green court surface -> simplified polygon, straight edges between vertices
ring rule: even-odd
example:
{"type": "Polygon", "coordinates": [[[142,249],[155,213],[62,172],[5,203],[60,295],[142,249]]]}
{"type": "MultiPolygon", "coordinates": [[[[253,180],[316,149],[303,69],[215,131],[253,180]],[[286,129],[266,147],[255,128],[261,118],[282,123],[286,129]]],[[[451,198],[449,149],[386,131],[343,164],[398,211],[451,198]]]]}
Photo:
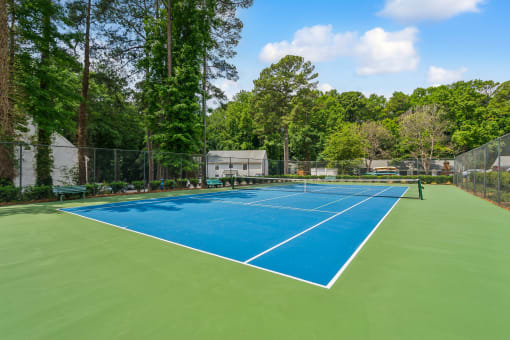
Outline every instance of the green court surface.
{"type": "MultiPolygon", "coordinates": [[[[75,216],[58,212],[56,208],[157,197],[153,195],[123,196],[0,208],[0,336],[1,340],[14,339],[433,339],[510,339],[510,213],[452,186],[429,186],[425,190],[425,200],[402,199],[339,279],[330,290],[266,272],[75,216]]],[[[229,214],[228,209],[217,213],[229,214]]]]}

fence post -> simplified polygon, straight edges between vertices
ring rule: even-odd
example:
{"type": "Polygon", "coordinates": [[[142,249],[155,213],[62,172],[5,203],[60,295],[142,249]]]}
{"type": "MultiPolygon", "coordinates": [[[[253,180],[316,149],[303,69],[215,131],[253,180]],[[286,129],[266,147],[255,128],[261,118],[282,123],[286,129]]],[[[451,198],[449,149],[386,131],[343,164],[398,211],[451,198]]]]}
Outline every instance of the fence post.
{"type": "Polygon", "coordinates": [[[498,138],[498,171],[497,190],[497,201],[499,205],[501,202],[501,138],[498,138]]]}
{"type": "Polygon", "coordinates": [[[96,194],[96,184],[95,186],[96,180],[96,148],[94,148],[93,159],[93,190],[95,196],[96,194]]]}
{"type": "Polygon", "coordinates": [[[184,155],[180,154],[180,177],[178,178],[182,179],[183,177],[183,172],[182,168],[183,162],[183,156],[184,155]]]}
{"type": "Polygon", "coordinates": [[[486,198],[486,177],[487,159],[487,146],[484,146],[484,173],[483,190],[483,197],[486,198]]]}
{"type": "Polygon", "coordinates": [[[22,170],[23,166],[22,149],[22,145],[23,144],[19,143],[19,158],[20,160],[19,183],[20,199],[22,195],[22,183],[23,185],[22,178],[23,174],[22,170]]]}
{"type": "Polygon", "coordinates": [[[248,177],[250,177],[250,158],[246,159],[248,160],[247,167],[248,173],[248,177]]]}
{"type": "Polygon", "coordinates": [[[114,149],[114,180],[117,181],[118,181],[118,177],[117,160],[117,149],[114,149]]]}
{"type": "Polygon", "coordinates": [[[143,177],[144,183],[144,187],[145,189],[147,185],[146,176],[146,151],[143,151],[143,177]]]}

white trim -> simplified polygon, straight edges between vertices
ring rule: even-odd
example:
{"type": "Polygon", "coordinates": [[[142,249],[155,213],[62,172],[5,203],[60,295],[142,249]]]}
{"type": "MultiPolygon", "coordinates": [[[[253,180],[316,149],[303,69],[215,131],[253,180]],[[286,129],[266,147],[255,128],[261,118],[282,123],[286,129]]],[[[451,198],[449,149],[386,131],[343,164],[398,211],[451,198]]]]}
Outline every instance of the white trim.
{"type": "Polygon", "coordinates": [[[392,187],[388,187],[377,194],[359,202],[353,205],[318,223],[285,240],[262,252],[245,261],[245,263],[248,263],[267,253],[268,253],[277,248],[308,232],[316,228],[324,223],[329,221],[363,203],[375,197],[379,194],[385,191],[390,189],[392,187]]]}
{"type": "MultiPolygon", "coordinates": [[[[357,196],[355,195],[347,195],[347,197],[344,197],[334,201],[324,204],[313,209],[311,210],[315,210],[332,204],[349,198],[357,196]]],[[[358,195],[364,192],[368,191],[368,189],[363,191],[362,191],[356,194],[358,195]]]]}
{"type": "Polygon", "coordinates": [[[254,268],[289,278],[309,284],[317,286],[323,288],[328,288],[324,285],[320,284],[300,278],[268,269],[247,263],[227,257],[203,250],[189,246],[173,241],[168,240],[152,235],[148,234],[124,227],[113,224],[77,214],[72,212],[67,211],[60,209],[56,209],[59,211],[97,222],[141,235],[145,236],[168,243],[188,249],[193,250],[205,254],[210,255],[226,260],[239,264],[254,268]]]}
{"type": "MultiPolygon", "coordinates": [[[[397,200],[387,212],[380,220],[377,224],[353,253],[351,255],[347,261],[346,261],[335,275],[329,282],[326,286],[329,290],[331,288],[345,270],[361,249],[369,239],[375,232],[397,204],[400,201],[401,197],[397,199],[397,200]]],[[[403,197],[405,194],[409,188],[408,187],[402,195],[403,197]]]]}

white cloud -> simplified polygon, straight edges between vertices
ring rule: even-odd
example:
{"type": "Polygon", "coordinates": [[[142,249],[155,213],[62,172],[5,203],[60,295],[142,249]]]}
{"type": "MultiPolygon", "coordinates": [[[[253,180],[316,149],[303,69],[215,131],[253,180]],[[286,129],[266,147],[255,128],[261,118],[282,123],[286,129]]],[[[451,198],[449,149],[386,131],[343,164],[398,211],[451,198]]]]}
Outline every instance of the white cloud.
{"type": "Polygon", "coordinates": [[[355,54],[358,60],[361,65],[356,69],[357,73],[361,75],[370,75],[386,73],[395,73],[417,69],[416,68],[419,62],[419,58],[414,47],[418,30],[412,26],[396,32],[387,32],[380,28],[375,28],[367,32],[361,37],[359,42],[355,48],[355,54]]]}
{"type": "Polygon", "coordinates": [[[462,67],[456,70],[450,70],[435,66],[430,66],[429,68],[427,77],[429,82],[436,86],[444,84],[449,84],[463,79],[464,74],[468,68],[462,67]]]}
{"type": "Polygon", "coordinates": [[[218,84],[215,85],[223,91],[229,100],[231,100],[235,94],[236,94],[240,91],[240,87],[238,82],[226,79],[222,79],[218,84]]]}
{"type": "Polygon", "coordinates": [[[361,75],[369,75],[385,73],[396,73],[415,69],[419,62],[419,58],[414,47],[418,30],[413,27],[408,27],[400,31],[388,32],[381,28],[375,28],[366,32],[360,37],[354,32],[334,33],[331,25],[323,26],[320,25],[301,29],[295,33],[292,42],[284,41],[266,44],[259,55],[260,60],[266,62],[275,62],[287,55],[299,55],[312,62],[319,62],[333,59],[344,56],[348,56],[354,58],[360,66],[355,71],[361,75]]]}
{"type": "Polygon", "coordinates": [[[332,90],[333,90],[333,86],[329,85],[331,84],[325,83],[320,83],[318,87],[320,91],[324,92],[328,92],[332,90]]]}
{"type": "Polygon", "coordinates": [[[342,55],[346,55],[349,51],[353,41],[355,40],[355,34],[351,32],[333,34],[332,25],[317,25],[310,27],[305,27],[295,32],[292,42],[284,41],[266,44],[259,55],[260,60],[266,62],[275,62],[287,55],[299,55],[310,61],[315,62],[330,60],[342,55]]]}
{"type": "Polygon", "coordinates": [[[425,20],[438,20],[447,19],[465,12],[479,12],[479,6],[486,1],[484,0],[387,0],[384,9],[379,14],[401,22],[415,22],[425,20]]]}

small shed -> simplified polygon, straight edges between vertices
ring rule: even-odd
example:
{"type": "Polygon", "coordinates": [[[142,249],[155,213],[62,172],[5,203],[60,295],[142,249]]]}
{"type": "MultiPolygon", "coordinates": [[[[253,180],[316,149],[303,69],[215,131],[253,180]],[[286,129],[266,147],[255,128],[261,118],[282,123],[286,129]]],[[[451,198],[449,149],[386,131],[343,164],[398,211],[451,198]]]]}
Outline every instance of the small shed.
{"type": "Polygon", "coordinates": [[[268,176],[268,162],[266,150],[218,150],[216,151],[209,151],[207,155],[207,178],[217,177],[244,176],[268,176]]]}

